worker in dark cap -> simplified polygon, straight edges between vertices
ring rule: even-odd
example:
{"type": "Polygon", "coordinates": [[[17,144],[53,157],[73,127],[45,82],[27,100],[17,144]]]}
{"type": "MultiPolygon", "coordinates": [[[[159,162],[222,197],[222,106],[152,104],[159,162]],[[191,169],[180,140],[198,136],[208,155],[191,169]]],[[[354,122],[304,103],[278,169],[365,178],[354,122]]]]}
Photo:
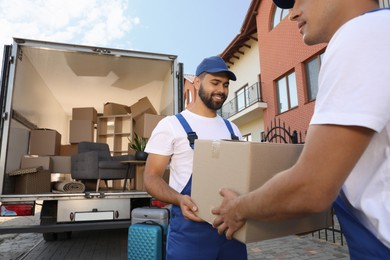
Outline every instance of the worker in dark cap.
{"type": "Polygon", "coordinates": [[[321,63],[315,109],[307,133],[304,148],[300,157],[294,166],[276,175],[261,187],[247,194],[239,195],[224,187],[220,193],[224,198],[221,205],[212,211],[217,216],[213,224],[221,234],[225,232],[229,239],[249,219],[267,221],[288,219],[323,211],[332,206],[335,210],[343,232],[346,237],[351,259],[390,259],[390,20],[390,9],[379,9],[379,0],[273,0],[278,7],[289,9],[289,19],[296,23],[304,42],[308,45],[323,43],[328,44],[321,63]]]}

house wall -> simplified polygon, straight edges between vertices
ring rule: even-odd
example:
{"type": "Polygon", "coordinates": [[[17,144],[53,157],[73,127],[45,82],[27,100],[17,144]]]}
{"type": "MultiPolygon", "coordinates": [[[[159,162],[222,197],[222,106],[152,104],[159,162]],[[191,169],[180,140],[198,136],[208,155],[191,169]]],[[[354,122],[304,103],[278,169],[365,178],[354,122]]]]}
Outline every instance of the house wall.
{"type": "MultiPolygon", "coordinates": [[[[251,86],[259,81],[260,67],[260,57],[258,45],[258,41],[252,39],[245,43],[251,48],[246,47],[242,47],[240,50],[243,54],[236,53],[240,59],[232,58],[228,64],[229,67],[235,74],[238,80],[234,81],[230,81],[229,90],[229,95],[225,103],[225,104],[236,97],[235,93],[243,87],[246,86],[251,86]]],[[[261,136],[260,134],[263,130],[264,132],[263,113],[259,112],[258,116],[254,119],[244,124],[237,123],[235,122],[243,135],[251,134],[252,138],[252,141],[261,141],[261,136]]],[[[243,113],[245,118],[245,110],[241,113],[243,113]]]]}
{"type": "Polygon", "coordinates": [[[244,54],[239,55],[239,59],[231,59],[232,63],[228,63],[229,68],[236,74],[237,80],[235,81],[230,81],[229,90],[229,95],[226,101],[227,102],[236,97],[234,93],[246,85],[250,86],[257,82],[258,82],[258,76],[260,73],[260,56],[258,46],[258,42],[254,40],[250,40],[246,43],[251,47],[243,47],[240,49],[244,54]]]}
{"type": "Polygon", "coordinates": [[[261,140],[261,133],[263,130],[264,123],[262,117],[259,117],[259,118],[250,122],[246,124],[243,124],[239,126],[239,129],[242,135],[246,135],[251,134],[252,140],[252,141],[256,142],[260,142],[261,140]]]}
{"type": "Polygon", "coordinates": [[[302,38],[298,31],[296,23],[289,21],[287,17],[279,24],[275,28],[271,30],[274,7],[272,0],[263,0],[259,6],[257,18],[256,19],[259,42],[258,44],[259,48],[262,83],[263,99],[267,103],[267,107],[264,111],[264,119],[265,129],[270,126],[271,121],[275,118],[279,118],[294,130],[300,131],[305,134],[314,110],[314,102],[307,102],[307,92],[305,88],[305,75],[303,62],[321,52],[325,49],[326,45],[324,44],[312,46],[308,46],[303,43],[302,38]],[[296,74],[298,98],[298,107],[278,115],[277,106],[277,99],[275,83],[280,77],[295,70],[296,74]]]}

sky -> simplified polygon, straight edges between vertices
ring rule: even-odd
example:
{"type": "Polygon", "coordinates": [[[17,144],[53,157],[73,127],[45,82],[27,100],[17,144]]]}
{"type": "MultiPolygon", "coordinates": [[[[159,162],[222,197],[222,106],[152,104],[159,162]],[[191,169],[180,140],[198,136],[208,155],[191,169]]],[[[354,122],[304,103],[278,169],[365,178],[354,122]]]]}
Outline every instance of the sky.
{"type": "Polygon", "coordinates": [[[3,45],[12,44],[13,37],[83,45],[158,53],[177,55],[178,61],[184,64],[184,74],[194,74],[197,66],[204,58],[222,53],[240,31],[250,4],[252,0],[13,0],[0,0],[0,57],[3,57],[3,45]]]}

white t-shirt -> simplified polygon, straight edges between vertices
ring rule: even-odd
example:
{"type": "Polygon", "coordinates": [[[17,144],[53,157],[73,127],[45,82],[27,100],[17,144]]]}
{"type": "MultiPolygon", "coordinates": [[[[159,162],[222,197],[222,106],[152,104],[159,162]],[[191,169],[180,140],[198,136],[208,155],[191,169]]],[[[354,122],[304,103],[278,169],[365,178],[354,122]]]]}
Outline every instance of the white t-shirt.
{"type": "MultiPolygon", "coordinates": [[[[193,168],[193,151],[189,144],[186,132],[176,116],[169,116],[162,119],[153,131],[145,150],[148,153],[170,156],[172,155],[170,163],[170,174],[169,185],[176,191],[181,192],[190,178],[193,168]]],[[[190,110],[186,110],[181,113],[187,121],[191,128],[197,134],[198,139],[209,140],[214,140],[231,139],[230,133],[222,117],[218,116],[211,118],[200,116],[189,111],[190,110]]],[[[237,136],[241,139],[242,137],[236,125],[231,123],[233,130],[237,136]]]]}
{"type": "Polygon", "coordinates": [[[367,13],[352,20],[342,26],[332,38],[325,53],[319,77],[319,91],[317,97],[314,114],[310,124],[325,124],[348,125],[367,127],[376,131],[372,141],[343,185],[343,190],[350,203],[354,208],[354,212],[364,225],[386,245],[390,248],[390,9],[367,13]]]}

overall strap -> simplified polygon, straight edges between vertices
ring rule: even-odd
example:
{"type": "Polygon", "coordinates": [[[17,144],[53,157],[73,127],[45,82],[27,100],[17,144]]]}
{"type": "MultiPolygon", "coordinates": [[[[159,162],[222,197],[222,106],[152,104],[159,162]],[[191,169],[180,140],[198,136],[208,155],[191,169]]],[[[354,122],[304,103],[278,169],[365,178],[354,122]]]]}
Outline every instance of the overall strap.
{"type": "Polygon", "coordinates": [[[343,233],[346,237],[350,255],[352,259],[374,259],[372,260],[390,259],[390,248],[387,247],[366,228],[353,213],[350,207],[352,207],[347,200],[342,190],[333,205],[334,208],[339,221],[342,228],[343,233]]]}
{"type": "Polygon", "coordinates": [[[226,119],[223,119],[231,135],[231,139],[233,140],[237,140],[239,139],[235,134],[231,125],[230,121],[226,119]]]}
{"type": "MultiPolygon", "coordinates": [[[[197,135],[192,129],[185,118],[184,118],[182,114],[179,113],[175,115],[183,127],[187,134],[187,139],[188,137],[189,143],[191,148],[194,149],[194,144],[195,140],[199,137],[197,135]]],[[[236,136],[231,125],[230,121],[226,119],[223,119],[231,135],[231,139],[233,140],[237,140],[239,139],[238,136],[236,136]]]]}
{"type": "MultiPolygon", "coordinates": [[[[186,132],[187,133],[187,137],[189,141],[189,144],[192,149],[194,149],[194,143],[196,139],[198,139],[197,135],[192,129],[185,118],[184,118],[182,114],[179,113],[175,115],[179,121],[186,132]]],[[[189,180],[181,193],[182,194],[192,195],[191,194],[192,178],[192,174],[189,180]]],[[[224,119],[226,125],[231,135],[232,140],[238,140],[238,137],[235,135],[229,120],[224,119]]]]}
{"type": "Polygon", "coordinates": [[[194,131],[192,129],[185,118],[184,118],[182,114],[179,113],[174,116],[176,116],[183,127],[187,134],[187,139],[188,137],[189,143],[191,148],[194,149],[194,143],[195,141],[198,137],[194,131]]]}

